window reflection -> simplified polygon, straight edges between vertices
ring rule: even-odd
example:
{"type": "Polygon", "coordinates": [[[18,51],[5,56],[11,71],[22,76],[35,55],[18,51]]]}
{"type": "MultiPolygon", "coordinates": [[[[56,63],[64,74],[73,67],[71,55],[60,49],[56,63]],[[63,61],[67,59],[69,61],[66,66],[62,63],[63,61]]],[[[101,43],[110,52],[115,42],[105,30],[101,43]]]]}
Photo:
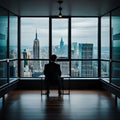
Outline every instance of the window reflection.
{"type": "Polygon", "coordinates": [[[113,52],[112,57],[113,62],[112,63],[112,75],[111,82],[116,85],[120,87],[120,78],[119,80],[120,76],[120,61],[119,63],[120,59],[120,8],[112,12],[112,54],[113,52]]]}
{"type": "Polygon", "coordinates": [[[8,33],[7,35],[8,25],[8,19],[7,12],[0,8],[0,59],[6,59],[7,55],[7,41],[8,33]]]}
{"type": "Polygon", "coordinates": [[[7,33],[8,29],[8,11],[6,11],[0,7],[0,60],[1,58],[0,65],[0,86],[1,86],[7,83],[7,74],[8,76],[7,71],[7,63],[5,59],[7,58],[7,45],[8,31],[7,33]],[[2,60],[3,59],[5,60],[2,60]]]}
{"type": "Polygon", "coordinates": [[[9,21],[10,19],[9,33],[9,41],[10,45],[9,56],[10,59],[16,59],[17,57],[17,42],[18,38],[17,40],[18,33],[17,35],[18,31],[17,29],[18,29],[17,25],[18,27],[17,16],[15,16],[11,14],[10,13],[10,18],[9,21]]]}
{"type": "Polygon", "coordinates": [[[1,86],[7,83],[7,63],[5,62],[0,62],[0,86],[1,86]]]}

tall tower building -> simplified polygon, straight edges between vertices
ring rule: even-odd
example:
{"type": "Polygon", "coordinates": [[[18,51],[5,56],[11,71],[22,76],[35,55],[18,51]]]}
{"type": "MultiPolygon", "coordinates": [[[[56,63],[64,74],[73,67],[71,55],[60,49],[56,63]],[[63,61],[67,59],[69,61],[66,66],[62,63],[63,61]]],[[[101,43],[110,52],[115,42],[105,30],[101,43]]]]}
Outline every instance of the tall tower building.
{"type": "Polygon", "coordinates": [[[64,42],[62,37],[60,43],[60,49],[62,50],[64,46],[64,42]]]}
{"type": "Polygon", "coordinates": [[[79,62],[80,69],[79,67],[79,76],[82,77],[93,77],[93,68],[92,61],[90,60],[88,60],[93,58],[93,44],[88,44],[84,43],[86,44],[79,44],[79,59],[89,59],[87,60],[89,61],[85,60],[79,62]]]}
{"type": "Polygon", "coordinates": [[[64,46],[64,42],[62,37],[61,36],[60,45],[59,53],[61,57],[64,56],[64,50],[65,52],[64,46]]]}
{"type": "Polygon", "coordinates": [[[72,58],[76,59],[77,57],[78,59],[78,46],[77,42],[73,42],[72,45],[72,58]]]}
{"type": "Polygon", "coordinates": [[[37,35],[37,30],[36,33],[35,39],[33,43],[33,59],[35,59],[34,63],[33,64],[33,71],[36,72],[40,71],[40,64],[39,60],[36,59],[39,59],[40,53],[40,48],[39,41],[37,35]]]}

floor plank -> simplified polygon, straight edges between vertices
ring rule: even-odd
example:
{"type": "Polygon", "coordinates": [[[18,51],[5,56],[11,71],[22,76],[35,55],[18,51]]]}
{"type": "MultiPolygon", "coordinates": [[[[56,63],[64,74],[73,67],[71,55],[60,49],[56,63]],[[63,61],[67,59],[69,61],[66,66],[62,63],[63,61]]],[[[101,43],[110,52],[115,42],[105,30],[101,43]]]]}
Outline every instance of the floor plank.
{"type": "Polygon", "coordinates": [[[114,100],[114,96],[111,94],[105,91],[91,91],[85,90],[73,91],[72,90],[70,95],[64,95],[60,97],[58,97],[57,91],[51,91],[51,93],[49,97],[47,97],[44,95],[41,96],[41,92],[36,90],[32,91],[11,91],[6,97],[5,105],[4,106],[0,108],[0,113],[1,117],[0,120],[120,120],[120,114],[119,110],[115,107],[114,100]]]}

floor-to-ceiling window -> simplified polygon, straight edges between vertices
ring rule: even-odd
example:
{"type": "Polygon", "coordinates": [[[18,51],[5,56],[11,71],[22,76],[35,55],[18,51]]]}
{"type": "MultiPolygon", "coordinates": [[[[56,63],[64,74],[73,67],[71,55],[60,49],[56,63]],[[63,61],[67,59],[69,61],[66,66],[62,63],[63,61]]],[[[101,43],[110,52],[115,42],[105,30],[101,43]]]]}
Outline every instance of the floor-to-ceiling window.
{"type": "Polygon", "coordinates": [[[83,18],[79,17],[75,18],[71,18],[71,22],[70,23],[70,18],[54,18],[45,17],[47,18],[39,17],[21,17],[21,70],[21,77],[38,77],[43,74],[44,65],[49,62],[49,56],[52,54],[56,54],[58,58],[58,63],[60,64],[63,76],[64,75],[71,75],[71,77],[87,77],[89,78],[94,77],[98,77],[98,19],[97,17],[93,18],[87,17],[83,18]]]}
{"type": "Polygon", "coordinates": [[[110,14],[109,13],[101,17],[101,78],[107,81],[109,81],[110,73],[109,75],[110,69],[110,14]]]}
{"type": "Polygon", "coordinates": [[[21,64],[20,68],[21,72],[21,77],[38,77],[43,74],[44,65],[49,62],[49,18],[47,17],[22,17],[21,20],[21,54],[21,64]]]}
{"type": "Polygon", "coordinates": [[[7,46],[8,32],[8,12],[1,8],[0,9],[0,86],[2,86],[2,85],[7,83],[7,46]]]}
{"type": "Polygon", "coordinates": [[[112,83],[118,86],[119,88],[120,86],[120,8],[118,9],[117,9],[113,11],[112,10],[111,22],[112,26],[111,24],[112,28],[111,28],[112,30],[112,69],[111,78],[112,76],[111,80],[111,84],[112,83]]]}
{"type": "Polygon", "coordinates": [[[9,56],[9,73],[10,81],[15,80],[15,78],[19,77],[18,76],[18,59],[17,61],[18,57],[18,17],[11,13],[9,15],[9,54],[8,52],[9,56]]]}
{"type": "Polygon", "coordinates": [[[71,21],[71,76],[76,77],[86,77],[84,78],[98,77],[98,44],[98,19],[96,18],[84,17],[86,18],[77,17],[79,18],[72,18],[71,21]]]}
{"type": "Polygon", "coordinates": [[[16,15],[15,15],[9,11],[8,11],[5,9],[0,7],[0,86],[10,82],[14,80],[16,79],[14,78],[17,78],[18,69],[17,64],[18,54],[17,56],[18,52],[17,47],[18,47],[17,43],[18,39],[18,27],[17,29],[18,24],[17,20],[18,20],[16,15]]]}
{"type": "Polygon", "coordinates": [[[69,54],[68,50],[69,46],[69,41],[68,43],[69,37],[68,38],[69,34],[68,31],[69,25],[69,19],[67,18],[60,18],[62,19],[56,18],[52,18],[52,37],[51,42],[52,44],[51,48],[52,47],[51,51],[52,49],[52,54],[56,54],[57,56],[58,62],[60,65],[62,73],[62,75],[68,75],[70,74],[70,70],[69,68],[70,62],[68,58],[69,54]]]}

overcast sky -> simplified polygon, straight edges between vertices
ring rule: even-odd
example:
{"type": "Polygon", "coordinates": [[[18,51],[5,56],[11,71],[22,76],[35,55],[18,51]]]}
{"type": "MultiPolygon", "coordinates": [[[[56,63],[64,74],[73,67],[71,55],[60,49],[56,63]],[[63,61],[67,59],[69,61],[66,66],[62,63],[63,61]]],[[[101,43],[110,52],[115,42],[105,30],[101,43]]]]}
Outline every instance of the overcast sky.
{"type": "MultiPolygon", "coordinates": [[[[33,46],[33,42],[35,38],[35,35],[37,29],[38,38],[41,46],[48,45],[49,43],[49,18],[22,18],[21,21],[21,44],[24,45],[33,46]]],[[[98,31],[97,24],[98,26],[97,18],[72,18],[71,23],[72,21],[71,28],[72,26],[71,35],[72,36],[71,38],[72,42],[85,43],[93,43],[95,47],[96,46],[97,46],[98,35],[98,31]]],[[[68,19],[52,19],[52,40],[54,45],[59,45],[59,44],[61,37],[62,37],[66,45],[67,43],[68,45],[68,19]]],[[[103,33],[108,29],[107,24],[104,24],[103,29],[103,33]]],[[[104,39],[108,36],[103,34],[101,35],[105,36],[104,39]]],[[[105,43],[105,39],[103,44],[108,44],[106,43],[105,43]]]]}

